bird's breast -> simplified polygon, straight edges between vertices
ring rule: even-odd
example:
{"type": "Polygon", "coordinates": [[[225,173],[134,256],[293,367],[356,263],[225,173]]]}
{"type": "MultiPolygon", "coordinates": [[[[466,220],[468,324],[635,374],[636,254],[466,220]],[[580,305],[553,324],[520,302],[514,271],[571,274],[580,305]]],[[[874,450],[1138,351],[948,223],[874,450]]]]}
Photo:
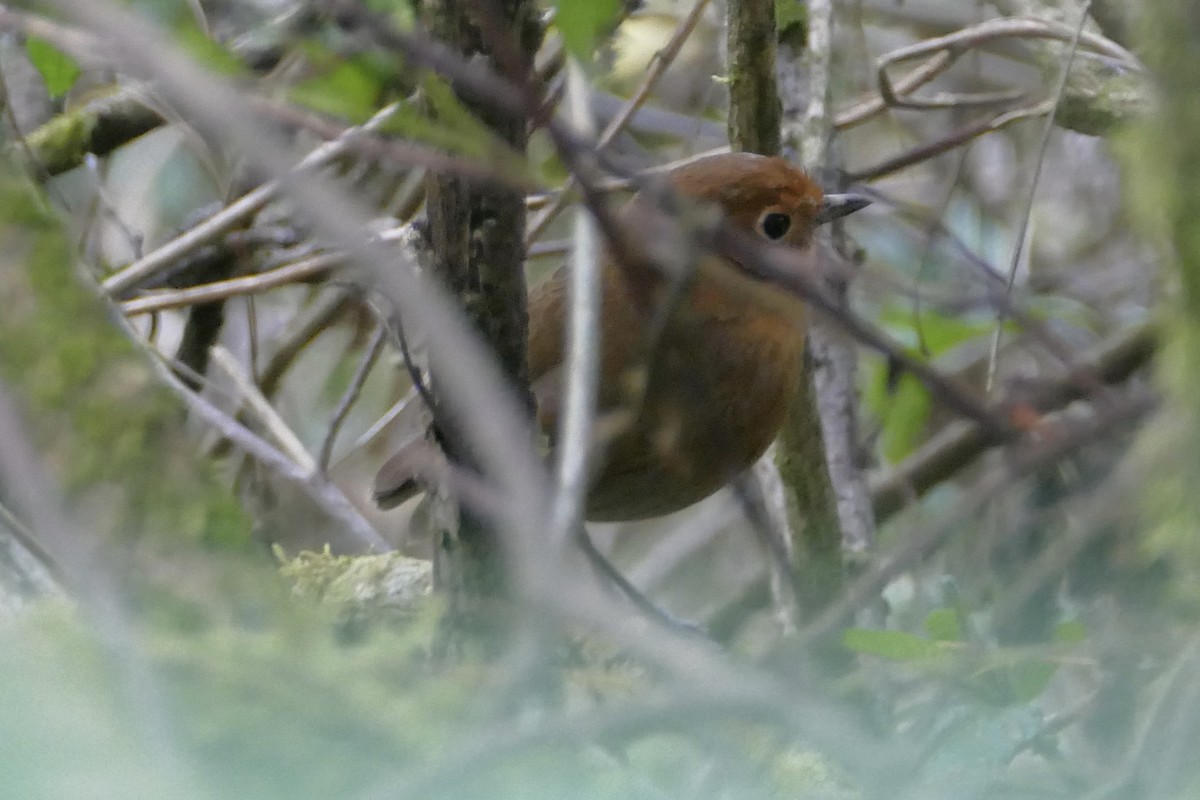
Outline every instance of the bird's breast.
{"type": "Polygon", "coordinates": [[[803,328],[798,316],[781,311],[707,305],[694,291],[672,315],[657,346],[650,352],[645,390],[627,426],[611,438],[589,500],[589,516],[594,519],[627,519],[664,514],[686,507],[715,492],[753,464],[775,438],[795,394],[803,349],[803,328]]]}
{"type": "Polygon", "coordinates": [[[768,446],[782,424],[798,384],[804,339],[802,322],[793,315],[772,310],[739,313],[725,309],[723,314],[706,315],[695,305],[689,313],[695,320],[683,315],[663,344],[679,353],[675,359],[665,358],[661,374],[654,383],[658,393],[652,392],[660,414],[669,414],[672,408],[683,408],[688,420],[688,434],[680,436],[680,446],[690,447],[692,455],[727,465],[724,471],[739,472],[750,465],[768,446]]]}

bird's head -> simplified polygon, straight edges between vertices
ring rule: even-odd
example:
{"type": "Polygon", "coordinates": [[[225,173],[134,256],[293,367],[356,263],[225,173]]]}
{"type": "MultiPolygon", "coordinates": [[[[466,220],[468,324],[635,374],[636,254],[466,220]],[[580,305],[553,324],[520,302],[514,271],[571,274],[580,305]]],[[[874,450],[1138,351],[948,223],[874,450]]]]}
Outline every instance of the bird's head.
{"type": "Polygon", "coordinates": [[[814,232],[818,226],[861,209],[871,202],[865,196],[850,194],[825,194],[819,185],[803,171],[782,158],[743,153],[727,153],[701,158],[678,167],[669,174],[670,184],[679,194],[689,198],[718,205],[729,222],[738,228],[755,234],[769,241],[804,248],[811,243],[814,232]]]}

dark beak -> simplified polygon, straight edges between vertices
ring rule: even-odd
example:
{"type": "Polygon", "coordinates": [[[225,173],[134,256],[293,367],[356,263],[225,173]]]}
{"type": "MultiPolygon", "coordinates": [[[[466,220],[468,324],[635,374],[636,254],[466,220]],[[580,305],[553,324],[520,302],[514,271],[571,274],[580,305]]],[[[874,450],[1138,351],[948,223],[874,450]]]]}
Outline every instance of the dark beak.
{"type": "Polygon", "coordinates": [[[841,194],[826,194],[823,199],[822,205],[815,219],[817,225],[828,223],[866,207],[873,201],[864,195],[848,193],[841,194]]]}

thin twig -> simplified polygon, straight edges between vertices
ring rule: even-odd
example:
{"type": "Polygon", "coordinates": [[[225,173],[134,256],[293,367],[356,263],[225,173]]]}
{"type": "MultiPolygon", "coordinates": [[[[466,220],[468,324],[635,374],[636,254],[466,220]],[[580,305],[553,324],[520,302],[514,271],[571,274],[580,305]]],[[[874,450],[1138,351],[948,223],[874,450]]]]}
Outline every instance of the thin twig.
{"type": "MultiPolygon", "coordinates": [[[[581,262],[575,266],[586,268],[589,274],[577,278],[572,287],[572,347],[575,360],[567,369],[574,372],[573,408],[568,412],[575,418],[562,426],[573,438],[570,451],[561,461],[564,490],[558,491],[552,500],[549,520],[552,540],[565,544],[573,539],[602,579],[626,597],[648,619],[668,629],[691,634],[701,633],[696,626],[679,620],[656,606],[625,578],[595,547],[583,524],[583,509],[588,483],[588,457],[597,378],[597,335],[601,280],[597,227],[605,225],[614,230],[618,227],[607,208],[598,203],[589,185],[599,150],[586,145],[592,127],[587,88],[578,69],[568,75],[573,127],[569,132],[550,119],[546,125],[564,162],[583,188],[586,209],[579,209],[586,233],[576,240],[581,262]],[[589,377],[579,374],[588,361],[592,362],[589,377]]],[[[486,26],[487,34],[496,52],[502,53],[510,50],[508,39],[496,24],[497,17],[484,11],[482,15],[492,23],[486,26]]],[[[536,103],[537,92],[530,87],[522,87],[526,102],[536,103]]],[[[568,548],[558,547],[559,552],[567,552],[568,548]]]]}
{"type": "Polygon", "coordinates": [[[307,480],[319,473],[316,462],[295,433],[280,416],[255,384],[250,376],[225,347],[218,345],[211,349],[211,360],[217,366],[233,381],[242,399],[246,401],[281,448],[301,470],[307,480]]]}
{"type": "MultiPolygon", "coordinates": [[[[649,167],[638,173],[643,178],[670,173],[679,167],[712,156],[731,152],[729,145],[723,145],[649,167]]],[[[591,189],[599,194],[634,191],[639,187],[639,183],[630,176],[605,176],[592,180],[591,189]]],[[[540,209],[555,201],[562,192],[561,188],[531,194],[526,199],[526,206],[528,210],[540,209]]],[[[604,166],[611,168],[611,164],[605,163],[604,166]]],[[[603,156],[599,158],[603,163],[603,156]]]]}
{"type": "Polygon", "coordinates": [[[290,319],[284,328],[285,333],[269,357],[260,375],[259,385],[263,393],[270,398],[274,395],[284,375],[299,355],[313,340],[332,325],[351,306],[352,294],[340,288],[318,297],[307,307],[290,319]]]}
{"type": "MultiPolygon", "coordinates": [[[[1005,38],[1039,38],[1069,41],[1074,38],[1066,27],[1051,21],[1022,18],[985,21],[944,36],[926,40],[892,50],[877,61],[878,93],[858,102],[834,115],[834,128],[841,130],[860,124],[891,107],[915,109],[961,108],[977,105],[989,105],[1018,99],[1020,92],[994,92],[974,94],[940,93],[930,98],[912,99],[913,93],[945,72],[964,54],[992,41],[1005,38]],[[887,71],[890,66],[924,56],[930,57],[900,78],[892,79],[887,71]]],[[[1142,67],[1133,54],[1106,38],[1090,33],[1083,37],[1081,43],[1106,56],[1117,59],[1132,70],[1141,71],[1142,67]]]]}
{"type": "MultiPolygon", "coordinates": [[[[959,472],[997,442],[971,420],[959,420],[950,424],[932,437],[915,452],[896,466],[873,475],[870,482],[875,514],[885,520],[902,508],[906,500],[918,498],[937,485],[959,472]]],[[[1034,387],[1020,402],[1032,406],[1038,413],[1047,413],[1083,397],[1081,387],[1093,382],[1079,380],[1078,375],[1085,374],[1105,384],[1120,383],[1149,362],[1155,351],[1157,334],[1153,325],[1146,323],[1121,332],[1080,357],[1064,375],[1034,387]]]]}
{"type": "MultiPolygon", "coordinates": [[[[289,458],[189,387],[176,373],[176,367],[167,364],[156,350],[139,336],[128,319],[121,314],[113,314],[128,338],[146,357],[151,367],[165,386],[177,394],[190,410],[248,455],[301,487],[312,500],[351,535],[359,539],[364,545],[383,552],[393,549],[348,500],[341,491],[316,470],[311,458],[250,379],[244,373],[228,351],[219,346],[212,349],[211,358],[228,373],[244,396],[258,410],[268,426],[275,424],[284,439],[290,439],[294,454],[302,456],[297,461],[289,458]]],[[[117,305],[97,282],[90,285],[97,295],[116,310],[117,305]]],[[[204,383],[204,376],[194,376],[204,383]]]]}
{"type": "MultiPolygon", "coordinates": [[[[112,296],[120,297],[166,269],[178,259],[234,227],[264,207],[276,194],[280,187],[280,180],[274,180],[256,188],[198,225],[183,233],[106,279],[101,287],[112,296]]],[[[305,156],[294,168],[293,175],[314,169],[328,163],[344,153],[352,140],[363,132],[378,129],[402,107],[400,103],[392,103],[377,112],[362,126],[349,129],[338,138],[321,145],[305,156]]]]}
{"type": "MultiPolygon", "coordinates": [[[[691,10],[679,23],[665,46],[654,54],[641,83],[625,103],[621,110],[609,123],[601,133],[596,145],[596,150],[603,150],[626,128],[657,85],[662,76],[674,61],[701,18],[709,0],[696,0],[691,10]]],[[[575,185],[574,177],[568,177],[555,199],[529,224],[526,234],[526,244],[536,239],[566,204],[570,191],[575,185]]]]}
{"type": "Polygon", "coordinates": [[[733,488],[752,530],[763,548],[768,580],[777,621],[783,635],[792,635],[798,630],[804,609],[801,600],[800,575],[793,568],[795,547],[791,537],[786,511],[783,481],[774,460],[777,443],[772,445],[752,468],[734,481],[733,488]]]}
{"type": "Polygon", "coordinates": [[[259,330],[257,309],[254,294],[246,297],[245,309],[247,320],[248,359],[247,369],[249,376],[256,386],[260,385],[258,380],[259,344],[259,330]]]}
{"type": "Polygon", "coordinates": [[[20,571],[20,580],[38,594],[54,594],[62,591],[66,576],[62,568],[42,544],[35,533],[0,501],[0,528],[5,528],[18,549],[24,552],[24,557],[4,542],[4,534],[0,531],[0,549],[9,551],[3,560],[20,571]]]}
{"type": "MultiPolygon", "coordinates": [[[[918,359],[914,358],[882,332],[854,316],[836,299],[830,298],[814,278],[795,268],[787,257],[765,248],[760,241],[724,224],[697,236],[708,239],[722,255],[731,256],[748,271],[807,300],[813,307],[836,318],[847,331],[865,344],[890,356],[928,388],[934,395],[959,413],[979,421],[984,427],[1006,439],[1017,432],[1011,425],[918,359]]],[[[387,23],[360,11],[364,20],[364,29],[384,43],[402,50],[415,61],[429,66],[455,81],[476,97],[488,100],[494,107],[516,114],[535,114],[539,104],[522,89],[473,64],[467,64],[443,47],[430,41],[392,30],[387,23]],[[365,25],[368,19],[374,24],[368,29],[365,25]]],[[[585,200],[610,244],[618,251],[627,246],[627,233],[589,182],[580,181],[585,200]]],[[[545,124],[559,153],[569,168],[578,171],[582,146],[574,135],[551,119],[545,124]]],[[[627,177],[633,177],[601,153],[594,156],[608,171],[627,177]]],[[[662,198],[664,193],[641,181],[639,187],[650,192],[651,197],[662,198]]]]}
{"type": "MultiPolygon", "coordinates": [[[[285,285],[311,282],[325,277],[326,273],[347,263],[348,255],[340,252],[323,252],[254,274],[177,289],[153,290],[143,295],[121,303],[121,310],[128,316],[132,316],[223,300],[238,296],[252,295],[285,285]]],[[[396,243],[404,249],[410,225],[406,224],[382,232],[377,236],[381,242],[396,243]]]]}
{"type": "Polygon", "coordinates": [[[713,247],[720,254],[733,260],[749,273],[759,279],[786,290],[805,300],[813,310],[828,315],[845,331],[870,348],[886,355],[899,367],[909,372],[931,392],[934,398],[960,414],[978,422],[988,431],[1002,440],[1008,440],[1020,432],[994,409],[985,406],[978,399],[924,361],[914,356],[875,326],[855,315],[820,281],[794,265],[796,254],[769,247],[760,240],[722,223],[713,233],[713,247]]]}
{"type": "MultiPolygon", "coordinates": [[[[160,358],[137,340],[132,331],[128,331],[131,337],[148,355],[151,364],[167,387],[176,393],[191,411],[252,458],[303,488],[306,494],[334,520],[340,523],[348,533],[359,539],[363,544],[382,553],[393,549],[336,487],[311,467],[289,457],[252,432],[235,419],[219,409],[201,395],[187,387],[160,358]]],[[[226,350],[218,347],[213,349],[213,361],[225,368],[230,365],[241,377],[240,384],[248,385],[254,395],[261,396],[226,350]]]]}
{"type": "MultiPolygon", "coordinates": [[[[1085,0],[1079,14],[1079,18],[1051,103],[1051,112],[1047,116],[1040,140],[1038,153],[1019,227],[1015,238],[1005,285],[1005,301],[1010,297],[1029,228],[1035,196],[1054,123],[1053,109],[1057,108],[1062,99],[1077,49],[1091,5],[1091,0],[1085,0]]],[[[990,395],[993,388],[998,363],[999,349],[1003,330],[1004,314],[1002,309],[997,315],[996,325],[991,339],[985,385],[985,391],[990,395]]]]}
{"type": "Polygon", "coordinates": [[[393,326],[395,335],[400,351],[403,364],[408,374],[412,385],[418,397],[430,414],[435,416],[438,408],[437,404],[420,365],[416,361],[403,325],[401,321],[396,319],[393,326]]]}
{"type": "MultiPolygon", "coordinates": [[[[893,95],[902,97],[910,94],[945,72],[955,63],[955,58],[949,51],[941,51],[898,79],[891,81],[890,88],[893,95]]],[[[838,130],[845,130],[867,121],[888,109],[890,105],[882,93],[877,92],[836,113],[833,120],[833,127],[838,130]]]]}
{"type": "Polygon", "coordinates": [[[817,640],[829,634],[865,605],[872,602],[891,581],[939,547],[963,527],[964,521],[977,516],[981,508],[999,494],[1034,470],[1056,462],[1113,430],[1114,426],[1142,419],[1155,408],[1157,400],[1147,393],[1140,392],[1120,403],[1113,403],[1102,409],[1094,409],[1085,420],[1071,420],[1062,415],[1047,420],[1043,427],[1043,436],[1021,438],[1022,448],[1012,450],[1012,457],[1002,470],[988,477],[960,503],[956,512],[948,516],[938,525],[916,531],[891,553],[879,558],[873,566],[847,587],[843,596],[800,633],[806,641],[817,640]]]}
{"type": "Polygon", "coordinates": [[[1053,101],[1044,101],[1028,107],[1007,111],[992,117],[959,128],[932,142],[919,145],[899,155],[890,158],[876,165],[846,173],[846,180],[851,183],[872,181],[922,162],[985,134],[997,131],[1022,120],[1044,116],[1053,112],[1053,101]]]}
{"type": "Polygon", "coordinates": [[[303,488],[306,494],[334,520],[341,524],[347,532],[378,552],[385,552],[393,549],[347,499],[338,488],[314,471],[306,469],[186,386],[164,366],[159,372],[159,376],[183,401],[189,409],[250,457],[303,488]]]}
{"type": "Polygon", "coordinates": [[[346,259],[344,255],[336,253],[324,253],[254,275],[243,276],[182,289],[152,291],[144,295],[120,303],[121,311],[128,316],[133,316],[224,300],[234,297],[259,293],[282,286],[308,282],[326,275],[332,269],[344,263],[346,259]]]}
{"type": "MultiPolygon", "coordinates": [[[[550,540],[559,544],[567,542],[575,531],[582,529],[588,486],[592,434],[599,384],[602,274],[600,261],[601,243],[595,222],[586,208],[580,207],[575,214],[571,266],[568,276],[570,289],[563,411],[556,437],[556,492],[550,518],[550,540]]],[[[571,61],[567,67],[567,98],[573,126],[580,135],[586,136],[594,131],[594,123],[588,101],[588,87],[579,66],[571,61]]],[[[701,0],[696,7],[701,7],[708,0],[701,0]]]]}
{"type": "Polygon", "coordinates": [[[377,361],[386,338],[386,327],[380,323],[375,329],[356,370],[332,415],[327,432],[322,442],[318,457],[318,465],[321,473],[327,473],[335,440],[350,410],[360,395],[369,373],[377,361]]]}
{"type": "MultiPolygon", "coordinates": [[[[1003,18],[988,20],[944,36],[927,39],[892,51],[878,61],[877,74],[881,95],[894,98],[893,104],[916,108],[926,107],[922,101],[900,99],[887,73],[887,68],[894,64],[932,54],[947,53],[950,58],[956,58],[971,49],[991,41],[1004,38],[1043,38],[1084,45],[1097,53],[1118,60],[1130,69],[1140,71],[1142,67],[1136,56],[1121,46],[1102,36],[1053,21],[1033,18],[1003,18]]],[[[943,107],[940,103],[929,107],[943,107]]]]}
{"type": "MultiPolygon", "coordinates": [[[[318,175],[306,175],[298,180],[284,180],[281,186],[300,213],[310,220],[315,235],[331,247],[344,248],[358,267],[351,277],[378,291],[428,334],[429,348],[447,388],[447,403],[488,475],[495,477],[503,503],[505,546],[511,546],[518,579],[527,571],[542,570],[544,544],[534,540],[534,533],[544,529],[549,500],[543,465],[535,458],[522,425],[523,410],[478,337],[443,290],[412,268],[411,261],[364,234],[363,222],[371,214],[360,202],[318,175]]],[[[119,46],[126,69],[131,73],[155,75],[160,92],[207,129],[215,132],[228,147],[240,153],[253,169],[277,178],[295,174],[279,136],[256,119],[233,84],[210,73],[184,55],[154,25],[112,0],[51,0],[55,6],[119,46]]],[[[422,46],[458,68],[465,64],[445,49],[425,41],[422,46]]],[[[492,85],[499,90],[494,100],[506,100],[504,84],[491,77],[492,85]]],[[[527,106],[522,99],[514,110],[521,114],[527,106]]],[[[323,482],[321,489],[337,491],[323,482]]]]}

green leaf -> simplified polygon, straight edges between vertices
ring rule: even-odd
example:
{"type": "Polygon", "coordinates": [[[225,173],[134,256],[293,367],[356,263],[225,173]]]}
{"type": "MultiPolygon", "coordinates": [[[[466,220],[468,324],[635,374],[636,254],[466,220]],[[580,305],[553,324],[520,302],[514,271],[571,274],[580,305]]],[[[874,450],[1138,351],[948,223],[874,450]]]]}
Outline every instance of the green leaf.
{"type": "Polygon", "coordinates": [[[189,16],[182,19],[173,29],[173,34],[177,43],[195,60],[212,71],[222,75],[235,75],[245,71],[241,61],[198,27],[194,19],[189,16]]]}
{"type": "Polygon", "coordinates": [[[222,75],[243,74],[246,70],[242,61],[218,42],[213,39],[206,27],[203,10],[195,0],[130,0],[130,4],[143,17],[169,32],[180,47],[195,60],[212,71],[222,75]]]}
{"type": "Polygon", "coordinates": [[[556,9],[555,25],[561,34],[566,48],[581,62],[587,63],[594,60],[596,46],[600,38],[614,28],[620,9],[620,0],[557,0],[554,4],[556,9]]]}
{"type": "Polygon", "coordinates": [[[422,91],[434,110],[433,116],[425,112],[417,104],[403,103],[381,128],[382,132],[402,138],[424,142],[452,153],[478,158],[487,158],[502,147],[491,132],[461,104],[446,85],[435,77],[422,82],[422,91]]]}
{"type": "Polygon", "coordinates": [[[911,661],[934,658],[940,654],[938,643],[903,632],[897,631],[850,628],[843,635],[843,644],[855,652],[882,657],[898,661],[911,661]]]}
{"type": "MultiPolygon", "coordinates": [[[[909,307],[892,306],[882,312],[881,320],[889,333],[905,342],[921,343],[932,358],[941,355],[952,349],[973,339],[990,336],[997,324],[993,316],[969,318],[949,316],[930,309],[922,309],[918,318],[909,307]]],[[[1014,323],[1008,321],[1003,324],[1006,331],[1019,330],[1014,323]]]]}
{"type": "Polygon", "coordinates": [[[524,181],[535,185],[542,182],[524,156],[501,139],[465,106],[446,82],[430,72],[419,82],[425,103],[402,103],[381,127],[381,133],[412,141],[418,141],[456,155],[463,156],[476,161],[500,175],[515,181],[524,181]]]}
{"type": "Polygon", "coordinates": [[[807,10],[805,5],[798,0],[775,0],[776,26],[781,37],[787,35],[791,26],[798,26],[802,32],[807,20],[807,10]]]}
{"type": "Polygon", "coordinates": [[[1083,642],[1086,637],[1086,629],[1084,625],[1081,621],[1076,620],[1058,623],[1055,628],[1055,632],[1054,637],[1055,641],[1064,644],[1077,644],[1083,642]]]}
{"type": "Polygon", "coordinates": [[[324,72],[294,86],[290,93],[292,100],[311,109],[356,123],[364,122],[374,113],[379,96],[380,83],[373,71],[367,68],[362,62],[356,60],[336,63],[324,72]]]}
{"type": "Polygon", "coordinates": [[[947,608],[933,610],[926,618],[924,624],[927,631],[935,641],[962,641],[962,634],[959,615],[955,610],[947,608]]]}
{"type": "Polygon", "coordinates": [[[41,75],[52,98],[62,97],[74,84],[82,72],[75,61],[45,40],[31,37],[26,39],[26,50],[31,62],[41,75]]]}
{"type": "Polygon", "coordinates": [[[1013,665],[1009,673],[1015,699],[1019,702],[1030,702],[1042,694],[1057,671],[1057,665],[1044,660],[1023,660],[1013,665]]]}
{"type": "Polygon", "coordinates": [[[467,155],[486,156],[497,142],[492,131],[465,106],[447,83],[436,75],[428,74],[421,83],[421,89],[433,112],[435,126],[452,138],[454,144],[445,146],[467,155]]]}
{"type": "Polygon", "coordinates": [[[905,373],[901,378],[897,387],[890,397],[884,400],[880,416],[885,424],[880,439],[885,458],[891,463],[897,463],[912,451],[920,439],[931,408],[931,400],[927,389],[913,375],[905,373]]]}
{"type": "Polygon", "coordinates": [[[399,31],[411,31],[416,21],[415,6],[418,5],[408,0],[359,0],[370,10],[377,13],[387,15],[399,31]]]}

